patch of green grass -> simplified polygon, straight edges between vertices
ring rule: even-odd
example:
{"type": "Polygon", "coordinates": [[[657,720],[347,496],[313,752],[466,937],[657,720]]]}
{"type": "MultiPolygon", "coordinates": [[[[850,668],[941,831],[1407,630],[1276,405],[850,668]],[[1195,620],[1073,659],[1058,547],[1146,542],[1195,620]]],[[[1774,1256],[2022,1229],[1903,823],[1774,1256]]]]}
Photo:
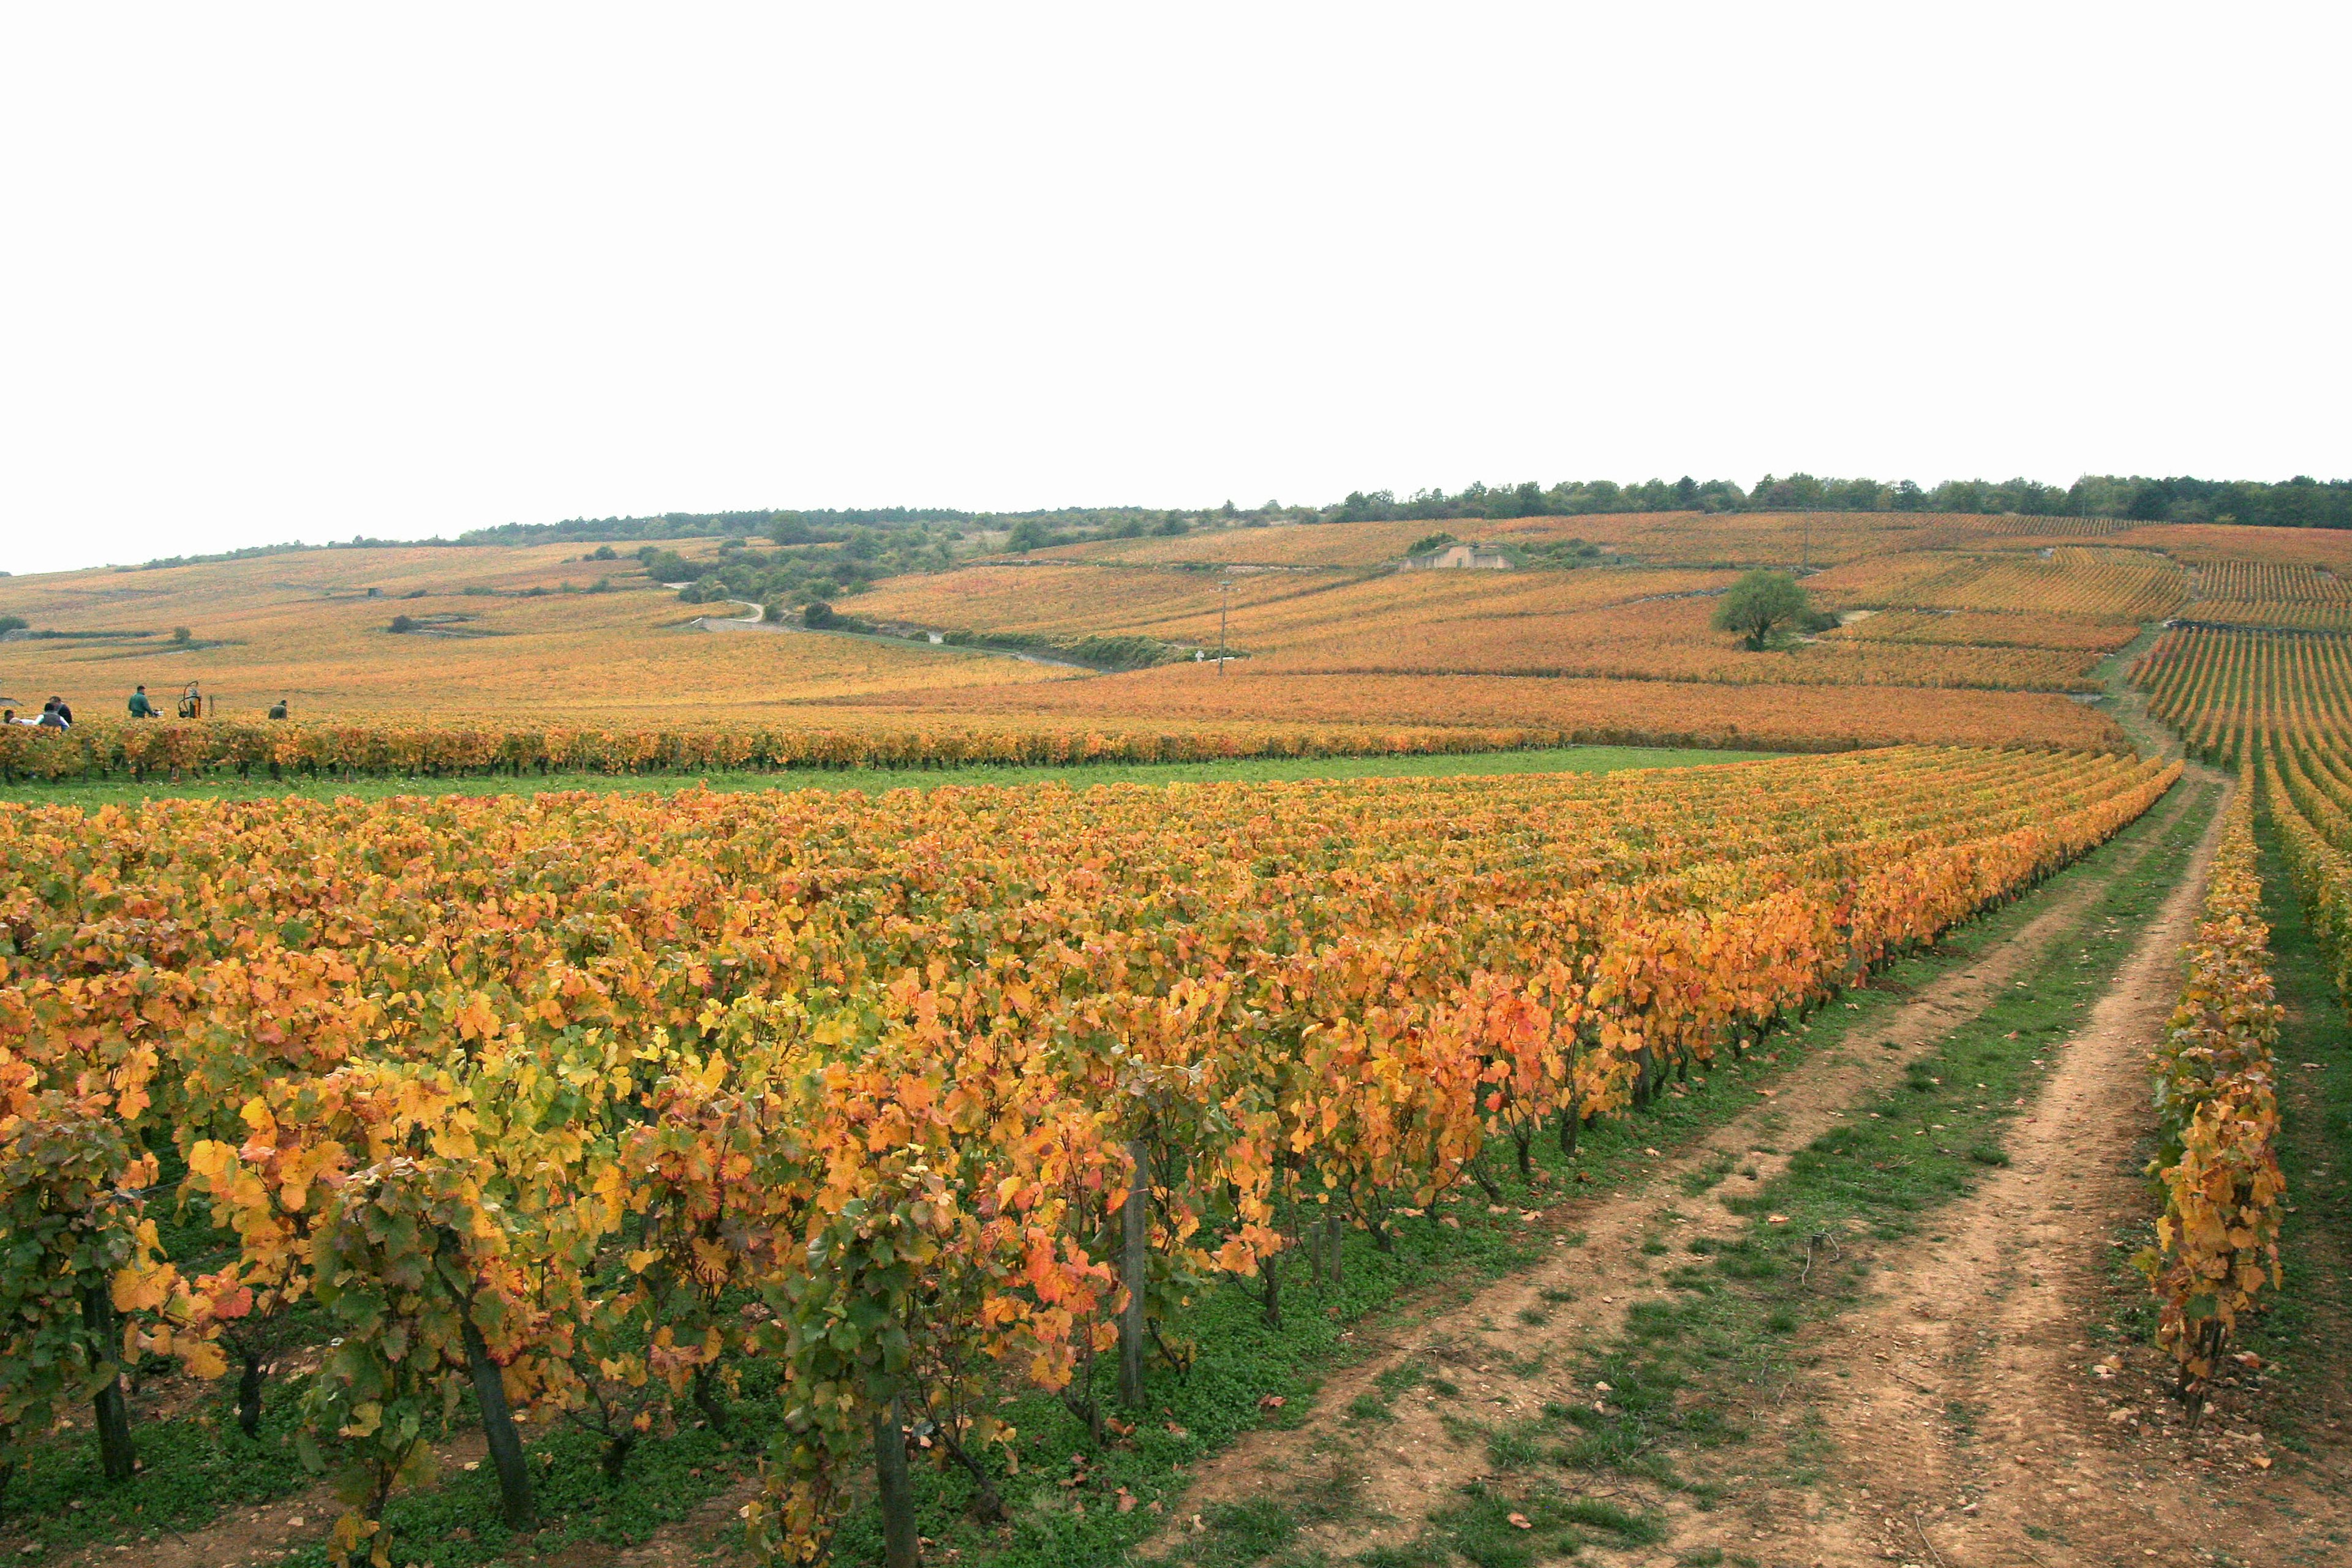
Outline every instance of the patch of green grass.
{"type": "Polygon", "coordinates": [[[1450,1560],[1450,1550],[1436,1540],[1423,1537],[1402,1546],[1374,1547],[1358,1555],[1353,1561],[1362,1568],[1444,1568],[1450,1560]]]}
{"type": "MultiPolygon", "coordinates": [[[[1664,1522],[1652,1515],[1633,1513],[1603,1500],[1568,1497],[1550,1486],[1505,1489],[1474,1482],[1463,1489],[1463,1500],[1431,1516],[1429,1530],[1416,1542],[1381,1563],[1393,1565],[1444,1563],[1450,1553],[1482,1568],[1530,1568],[1538,1563],[1574,1555],[1591,1541],[1578,1527],[1606,1533],[1610,1547],[1650,1545],[1664,1538],[1664,1522]]],[[[1369,1566],[1374,1560],[1369,1555],[1357,1560],[1369,1566]]]]}
{"type": "Polygon", "coordinates": [[[1665,1538],[1664,1522],[1652,1516],[1634,1514],[1606,1500],[1580,1499],[1564,1504],[1561,1512],[1570,1521],[1610,1531],[1626,1545],[1653,1544],[1665,1538]]]}
{"type": "Polygon", "coordinates": [[[257,1437],[247,1438],[236,1428],[227,1388],[214,1389],[176,1420],[136,1422],[133,1438],[142,1470],[131,1483],[115,1486],[104,1480],[88,1412],[76,1411],[76,1429],[36,1445],[7,1488],[5,1542],[8,1562],[41,1563],[49,1552],[65,1552],[100,1542],[140,1542],[159,1532],[201,1527],[225,1510],[268,1504],[307,1489],[314,1481],[297,1458],[289,1436],[300,1392],[282,1379],[264,1387],[264,1420],[257,1437]]]}
{"type": "Polygon", "coordinates": [[[1288,1508],[1269,1499],[1255,1499],[1246,1501],[1218,1505],[1203,1512],[1204,1534],[1188,1547],[1179,1560],[1198,1568],[1244,1568],[1282,1552],[1297,1533],[1298,1522],[1288,1508]]]}
{"type": "Polygon", "coordinates": [[[1730,1174],[1738,1163],[1738,1156],[1727,1151],[1718,1152],[1700,1168],[1685,1173],[1680,1179],[1681,1189],[1686,1195],[1696,1196],[1704,1194],[1730,1174]]]}

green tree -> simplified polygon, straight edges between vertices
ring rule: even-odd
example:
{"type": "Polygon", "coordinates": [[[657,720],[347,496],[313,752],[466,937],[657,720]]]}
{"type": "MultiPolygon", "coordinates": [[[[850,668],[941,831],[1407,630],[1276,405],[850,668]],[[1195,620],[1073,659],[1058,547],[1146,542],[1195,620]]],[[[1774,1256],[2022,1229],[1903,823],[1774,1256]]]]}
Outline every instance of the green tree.
{"type": "Polygon", "coordinates": [[[1716,609],[1711,622],[1717,630],[1741,633],[1749,650],[1762,651],[1771,632],[1782,626],[1797,623],[1809,613],[1811,604],[1804,589],[1788,574],[1759,569],[1747,573],[1727,592],[1716,609]]]}

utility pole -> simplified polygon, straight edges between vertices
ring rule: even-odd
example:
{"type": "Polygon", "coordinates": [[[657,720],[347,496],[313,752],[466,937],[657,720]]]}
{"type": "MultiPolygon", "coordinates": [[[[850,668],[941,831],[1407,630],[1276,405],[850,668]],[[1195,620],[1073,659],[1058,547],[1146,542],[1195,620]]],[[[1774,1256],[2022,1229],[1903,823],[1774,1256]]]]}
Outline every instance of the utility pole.
{"type": "Polygon", "coordinates": [[[1226,657],[1226,635],[1230,589],[1234,585],[1229,578],[1220,583],[1221,600],[1218,671],[1221,676],[1223,672],[1226,657]]]}

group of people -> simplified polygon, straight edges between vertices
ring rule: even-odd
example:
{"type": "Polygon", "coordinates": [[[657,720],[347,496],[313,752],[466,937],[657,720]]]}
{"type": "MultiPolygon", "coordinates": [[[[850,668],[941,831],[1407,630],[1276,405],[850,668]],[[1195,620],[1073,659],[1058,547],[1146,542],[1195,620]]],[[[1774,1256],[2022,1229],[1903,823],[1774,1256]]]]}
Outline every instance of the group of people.
{"type": "Polygon", "coordinates": [[[14,708],[0,710],[0,722],[61,731],[70,728],[73,721],[70,708],[61,698],[54,696],[45,702],[40,715],[37,718],[19,717],[14,708]]]}
{"type": "MultiPolygon", "coordinates": [[[[68,730],[74,721],[71,710],[62,698],[53,696],[45,703],[38,718],[20,717],[14,707],[0,709],[0,723],[58,730],[68,730]]],[[[204,700],[197,682],[191,681],[176,701],[177,716],[183,719],[199,719],[205,715],[204,700]]],[[[127,702],[128,712],[133,720],[163,717],[163,710],[140,684],[127,702]]],[[[268,717],[276,721],[289,718],[289,702],[283,696],[268,709],[268,717]]],[[[11,700],[1,697],[0,703],[11,700]]]]}

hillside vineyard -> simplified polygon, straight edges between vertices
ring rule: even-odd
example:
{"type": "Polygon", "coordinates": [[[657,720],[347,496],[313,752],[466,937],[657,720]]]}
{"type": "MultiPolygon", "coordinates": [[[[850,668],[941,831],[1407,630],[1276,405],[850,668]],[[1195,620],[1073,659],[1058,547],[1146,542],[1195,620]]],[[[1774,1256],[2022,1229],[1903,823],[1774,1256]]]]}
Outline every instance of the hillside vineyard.
{"type": "MultiPolygon", "coordinates": [[[[604,1423],[620,1458],[657,1412],[733,1387],[782,1387],[800,1419],[751,1514],[764,1549],[789,1561],[820,1552],[872,1452],[876,1402],[929,1423],[982,1484],[1012,1452],[996,1398],[1008,1384],[1080,1393],[1214,1277],[1265,1280],[1336,1226],[1383,1237],[1482,1171],[1482,1154],[1575,1131],[1801,1015],[1879,962],[2019,891],[2129,824],[2172,784],[2179,767],[2114,755],[1915,749],[1667,773],[1332,784],[941,789],[929,794],[623,796],[0,808],[0,1088],[10,1142],[184,1166],[179,1194],[236,1237],[236,1256],[212,1268],[165,1257],[139,1194],[83,1181],[89,1159],[45,1164],[91,1234],[119,1237],[113,1300],[131,1343],[211,1375],[266,1359],[271,1324],[308,1300],[335,1337],[300,1396],[304,1427],[348,1472],[342,1549],[383,1562],[383,1502],[428,1465],[431,1421],[470,1372],[497,1460],[515,1413],[571,1411],[604,1423]]],[[[71,1295],[10,1319],[9,1360],[70,1335],[71,1295]]],[[[7,1406],[18,1443],[79,1387],[64,1375],[7,1406]]]]}

